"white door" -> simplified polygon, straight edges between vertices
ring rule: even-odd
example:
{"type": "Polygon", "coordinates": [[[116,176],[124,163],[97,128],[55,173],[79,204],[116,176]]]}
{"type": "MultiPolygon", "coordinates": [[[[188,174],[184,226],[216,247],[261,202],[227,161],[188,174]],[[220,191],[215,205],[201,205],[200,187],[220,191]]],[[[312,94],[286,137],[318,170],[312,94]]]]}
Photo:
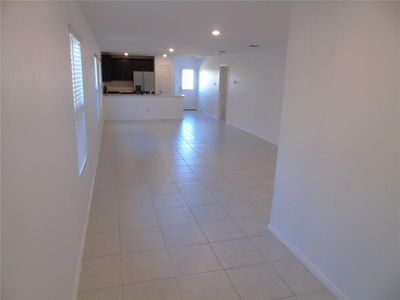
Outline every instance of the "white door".
{"type": "Polygon", "coordinates": [[[219,119],[224,120],[226,119],[227,99],[228,79],[228,67],[226,66],[220,66],[219,81],[219,119]]]}
{"type": "Polygon", "coordinates": [[[157,70],[156,75],[156,85],[157,85],[156,89],[158,94],[171,95],[172,93],[172,66],[170,65],[160,65],[157,70]]]}
{"type": "Polygon", "coordinates": [[[196,69],[192,67],[187,67],[183,66],[178,69],[177,75],[177,81],[179,84],[179,89],[178,91],[180,95],[184,96],[184,108],[189,110],[196,109],[197,103],[196,80],[196,69]]]}

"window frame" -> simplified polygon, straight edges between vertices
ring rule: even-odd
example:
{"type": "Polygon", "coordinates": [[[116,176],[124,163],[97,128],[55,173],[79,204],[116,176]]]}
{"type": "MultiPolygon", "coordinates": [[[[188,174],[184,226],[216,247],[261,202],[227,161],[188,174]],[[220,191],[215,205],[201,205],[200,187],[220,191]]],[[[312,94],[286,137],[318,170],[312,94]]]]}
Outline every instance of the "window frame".
{"type": "MultiPolygon", "coordinates": [[[[195,88],[195,70],[196,69],[187,67],[188,68],[182,68],[181,71],[181,89],[184,90],[193,91],[195,88]],[[185,88],[184,79],[184,72],[186,71],[190,71],[192,74],[192,79],[190,84],[190,88],[185,88]]],[[[190,82],[185,82],[188,83],[190,82]]]]}
{"type": "Polygon", "coordinates": [[[99,57],[95,54],[93,55],[94,67],[94,77],[95,83],[96,99],[97,119],[99,121],[101,121],[102,111],[102,84],[101,73],[100,69],[101,65],[99,57]]]}
{"type": "Polygon", "coordinates": [[[73,97],[72,97],[74,109],[74,121],[75,125],[78,166],[78,171],[79,177],[83,175],[88,158],[88,152],[87,129],[86,118],[84,84],[83,59],[83,49],[81,40],[78,34],[69,27],[69,37],[70,55],[71,71],[72,89],[73,97]]]}

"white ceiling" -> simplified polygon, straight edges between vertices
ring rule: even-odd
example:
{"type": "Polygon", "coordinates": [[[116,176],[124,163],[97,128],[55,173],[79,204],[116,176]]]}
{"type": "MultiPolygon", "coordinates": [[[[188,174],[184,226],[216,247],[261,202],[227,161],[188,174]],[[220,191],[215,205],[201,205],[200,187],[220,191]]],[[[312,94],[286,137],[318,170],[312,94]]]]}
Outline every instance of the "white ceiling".
{"type": "Polygon", "coordinates": [[[170,1],[155,2],[151,1],[131,2],[105,1],[81,1],[81,6],[102,51],[119,52],[126,52],[139,55],[160,55],[167,52],[168,47],[172,47],[176,49],[175,55],[192,55],[199,56],[216,55],[221,49],[230,52],[235,52],[248,50],[248,44],[257,44],[263,47],[286,45],[288,27],[289,11],[289,4],[284,2],[232,2],[224,1],[218,2],[192,1],[188,2],[170,1]],[[222,33],[217,39],[211,35],[211,30],[218,28],[222,33]]]}

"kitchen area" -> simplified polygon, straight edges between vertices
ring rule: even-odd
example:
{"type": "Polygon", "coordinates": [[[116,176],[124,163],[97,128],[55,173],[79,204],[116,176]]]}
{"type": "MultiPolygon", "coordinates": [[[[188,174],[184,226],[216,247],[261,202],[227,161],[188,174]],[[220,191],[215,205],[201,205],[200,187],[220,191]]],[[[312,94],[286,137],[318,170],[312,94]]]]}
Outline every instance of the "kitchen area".
{"type": "Polygon", "coordinates": [[[184,96],[174,94],[174,63],[172,59],[164,57],[140,56],[134,56],[127,53],[122,54],[102,53],[103,108],[104,116],[104,120],[114,120],[118,121],[129,120],[167,120],[182,119],[184,107],[184,96]]]}

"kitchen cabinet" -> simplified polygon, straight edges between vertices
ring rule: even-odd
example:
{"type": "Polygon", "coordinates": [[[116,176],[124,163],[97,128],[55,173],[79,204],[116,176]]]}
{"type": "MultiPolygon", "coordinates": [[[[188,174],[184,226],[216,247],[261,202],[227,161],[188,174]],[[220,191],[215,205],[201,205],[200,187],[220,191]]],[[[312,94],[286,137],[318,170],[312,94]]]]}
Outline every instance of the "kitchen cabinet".
{"type": "Polygon", "coordinates": [[[107,82],[112,81],[133,81],[133,71],[150,72],[154,72],[154,57],[134,58],[130,58],[114,57],[110,55],[102,54],[102,69],[103,81],[107,82]]]}
{"type": "Polygon", "coordinates": [[[112,80],[121,81],[131,81],[133,80],[133,76],[131,64],[131,60],[129,59],[112,59],[112,80]]]}
{"type": "Polygon", "coordinates": [[[131,65],[132,71],[141,71],[154,72],[154,60],[153,58],[149,59],[139,59],[133,58],[135,59],[131,59],[131,65]]]}
{"type": "Polygon", "coordinates": [[[102,69],[102,78],[104,82],[108,82],[112,81],[112,59],[110,55],[102,55],[101,63],[102,69]]]}

